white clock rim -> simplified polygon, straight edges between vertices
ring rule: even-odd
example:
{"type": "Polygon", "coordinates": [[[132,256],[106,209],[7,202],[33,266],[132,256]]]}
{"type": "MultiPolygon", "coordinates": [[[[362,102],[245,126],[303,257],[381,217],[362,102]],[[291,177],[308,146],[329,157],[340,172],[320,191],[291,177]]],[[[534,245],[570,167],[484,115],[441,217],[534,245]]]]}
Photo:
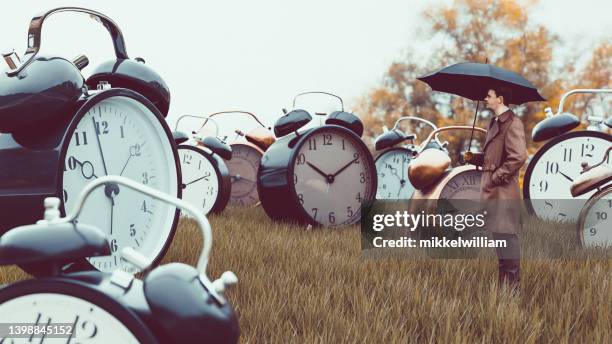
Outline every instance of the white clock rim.
{"type": "MultiPolygon", "coordinates": [[[[221,172],[217,166],[213,163],[213,159],[211,155],[199,147],[187,144],[182,144],[177,146],[177,151],[182,149],[194,151],[199,154],[205,157],[212,167],[216,174],[217,178],[217,193],[214,201],[212,206],[209,211],[204,213],[206,215],[214,211],[215,208],[217,207],[221,197],[222,178],[221,172]]],[[[181,172],[182,170],[182,161],[181,163],[181,172]]],[[[199,205],[196,206],[201,209],[199,205]]],[[[188,213],[184,215],[189,216],[188,213]]]]}
{"type": "Polygon", "coordinates": [[[533,215],[537,215],[531,201],[529,189],[530,185],[531,176],[539,159],[553,146],[567,139],[578,137],[591,137],[595,138],[606,139],[610,142],[612,142],[612,135],[605,133],[596,131],[584,130],[579,131],[571,131],[555,137],[547,141],[535,154],[530,161],[525,171],[523,179],[523,188],[522,193],[526,208],[529,214],[533,215]]]}
{"type": "MultiPolygon", "coordinates": [[[[5,302],[21,297],[25,296],[48,293],[62,295],[76,298],[92,304],[103,310],[118,321],[141,343],[158,343],[153,333],[137,314],[119,301],[115,299],[98,289],[83,282],[66,277],[53,277],[51,278],[31,279],[14,283],[0,289],[0,310],[5,302]]],[[[107,275],[105,273],[97,271],[96,273],[107,275]]]]}
{"type": "MultiPolygon", "coordinates": [[[[136,92],[129,89],[121,88],[112,88],[94,94],[88,98],[81,104],[72,117],[61,142],[63,143],[60,150],[60,157],[59,161],[65,161],[71,138],[78,125],[85,115],[94,107],[101,102],[108,98],[117,97],[123,97],[128,98],[138,106],[143,107],[155,116],[156,121],[150,120],[160,135],[164,133],[169,145],[164,145],[166,158],[170,156],[174,157],[174,169],[170,168],[170,170],[174,170],[176,174],[176,184],[169,180],[169,186],[171,189],[168,193],[172,195],[176,194],[177,199],[182,197],[182,184],[180,164],[177,147],[170,130],[164,117],[155,106],[148,99],[136,92]]],[[[152,260],[152,266],[156,266],[163,258],[174,238],[180,215],[180,210],[174,209],[174,216],[170,216],[173,207],[168,207],[168,214],[164,217],[171,226],[166,239],[164,242],[158,242],[153,249],[155,256],[152,260]]],[[[79,264],[76,265],[77,270],[92,270],[101,271],[91,264],[87,258],[78,259],[79,264]]],[[[56,193],[60,199],[64,187],[63,178],[63,165],[58,163],[58,179],[57,184],[59,188],[56,193]]],[[[60,204],[60,211],[63,217],[66,213],[63,200],[60,204]]]]}
{"type": "Polygon", "coordinates": [[[319,226],[323,227],[336,228],[348,226],[358,223],[361,217],[361,211],[364,205],[372,202],[376,200],[377,180],[376,167],[372,155],[367,146],[359,136],[349,129],[338,125],[327,124],[322,126],[308,129],[304,132],[298,134],[297,141],[290,151],[291,151],[288,161],[287,174],[287,179],[290,195],[294,203],[298,208],[304,219],[310,224],[314,226],[319,226]],[[356,220],[349,223],[344,222],[333,226],[326,226],[314,220],[306,210],[301,205],[297,198],[297,194],[293,180],[295,161],[297,158],[297,154],[310,136],[316,135],[318,132],[327,130],[334,130],[343,132],[352,138],[360,144],[362,148],[374,174],[371,178],[371,188],[370,193],[373,193],[367,201],[365,197],[359,210],[359,216],[355,216],[356,220]]]}

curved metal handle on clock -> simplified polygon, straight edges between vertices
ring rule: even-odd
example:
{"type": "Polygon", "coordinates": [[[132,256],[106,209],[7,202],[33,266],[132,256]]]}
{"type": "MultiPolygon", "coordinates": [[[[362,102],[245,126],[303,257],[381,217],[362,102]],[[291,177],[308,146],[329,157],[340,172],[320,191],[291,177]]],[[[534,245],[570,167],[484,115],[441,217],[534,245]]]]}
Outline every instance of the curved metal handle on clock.
{"type": "Polygon", "coordinates": [[[265,126],[258,118],[255,114],[252,113],[247,111],[235,110],[230,110],[226,111],[222,111],[213,113],[208,116],[209,117],[211,117],[222,114],[228,114],[232,113],[239,114],[247,114],[249,115],[257,121],[257,123],[261,125],[264,128],[270,129],[270,128],[265,126]]]}
{"type": "Polygon", "coordinates": [[[593,94],[602,93],[612,93],[612,89],[575,89],[563,94],[563,95],[560,100],[558,110],[556,114],[554,115],[558,115],[562,113],[563,111],[564,104],[568,97],[573,94],[583,93],[595,93],[593,94]]]}
{"type": "Polygon", "coordinates": [[[419,154],[426,147],[428,143],[436,137],[441,132],[451,130],[475,130],[481,132],[485,134],[488,132],[484,129],[479,127],[465,126],[446,126],[448,127],[444,127],[438,128],[431,132],[427,138],[422,142],[419,148],[419,154]]]}
{"type": "Polygon", "coordinates": [[[178,130],[179,124],[180,121],[184,118],[195,118],[202,119],[204,120],[204,124],[202,125],[198,131],[202,129],[209,121],[215,125],[215,136],[218,137],[219,135],[219,127],[218,122],[209,116],[186,115],[181,115],[177,120],[175,127],[175,131],[178,130]]]}
{"type": "Polygon", "coordinates": [[[292,108],[295,109],[295,106],[297,98],[304,95],[311,94],[323,94],[331,96],[336,98],[340,101],[341,107],[341,111],[344,111],[344,106],[342,98],[337,95],[328,92],[320,91],[308,91],[310,92],[305,92],[297,94],[294,98],[292,108]]]}
{"type": "MultiPolygon", "coordinates": [[[[402,116],[396,121],[392,130],[398,129],[398,126],[400,122],[407,120],[412,120],[421,122],[426,124],[433,128],[433,130],[435,130],[439,128],[432,122],[422,118],[413,116],[402,116]]],[[[442,146],[442,144],[439,140],[438,135],[436,133],[435,138],[436,143],[442,146]]]]}
{"type": "MultiPolygon", "coordinates": [[[[206,275],[206,271],[208,260],[212,246],[212,232],[210,224],[206,217],[201,212],[201,211],[186,201],[179,199],[152,188],[123,177],[111,175],[98,178],[87,184],[80,194],[73,211],[64,218],[57,220],[59,222],[72,222],[78,217],[83,208],[84,203],[87,198],[97,187],[110,183],[119,184],[152,197],[159,200],[173,205],[180,209],[184,210],[191,214],[195,219],[200,227],[203,239],[202,249],[197,264],[197,268],[201,275],[206,275]]],[[[130,248],[125,248],[122,253],[125,258],[143,271],[150,266],[152,262],[141,254],[130,248]]]]}
{"type": "Polygon", "coordinates": [[[122,33],[118,26],[112,19],[101,13],[88,9],[77,7],[58,7],[42,14],[37,15],[31,20],[28,32],[28,43],[24,58],[29,55],[26,61],[16,68],[8,71],[7,75],[12,76],[17,74],[33,61],[39,52],[41,44],[41,32],[44,21],[50,16],[56,13],[65,12],[72,12],[87,13],[95,20],[100,22],[109,32],[111,36],[115,52],[117,59],[128,59],[125,43],[122,33]]]}

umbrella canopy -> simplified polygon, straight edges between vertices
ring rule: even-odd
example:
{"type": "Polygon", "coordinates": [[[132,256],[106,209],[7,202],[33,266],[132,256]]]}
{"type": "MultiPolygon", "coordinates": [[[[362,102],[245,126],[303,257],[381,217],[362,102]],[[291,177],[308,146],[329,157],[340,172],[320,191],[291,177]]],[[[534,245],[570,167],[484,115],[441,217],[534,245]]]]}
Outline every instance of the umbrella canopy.
{"type": "Polygon", "coordinates": [[[483,100],[489,89],[499,87],[508,88],[511,92],[511,97],[506,102],[518,105],[532,101],[544,101],[545,99],[540,95],[535,87],[526,79],[514,72],[489,64],[464,62],[448,66],[421,77],[416,78],[426,83],[434,90],[458,95],[476,101],[483,100]]]}

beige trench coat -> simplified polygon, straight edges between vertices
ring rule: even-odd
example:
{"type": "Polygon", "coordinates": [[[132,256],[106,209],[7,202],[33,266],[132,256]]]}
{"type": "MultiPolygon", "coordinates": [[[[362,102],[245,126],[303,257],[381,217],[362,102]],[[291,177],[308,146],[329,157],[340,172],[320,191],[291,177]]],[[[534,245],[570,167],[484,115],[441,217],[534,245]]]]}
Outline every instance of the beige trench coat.
{"type": "Polygon", "coordinates": [[[511,110],[507,110],[496,119],[491,120],[483,150],[484,156],[480,198],[487,203],[489,209],[486,222],[488,230],[492,232],[516,234],[520,232],[522,225],[522,221],[520,213],[521,195],[519,183],[519,171],[527,159],[527,153],[524,127],[522,122],[511,110]]]}

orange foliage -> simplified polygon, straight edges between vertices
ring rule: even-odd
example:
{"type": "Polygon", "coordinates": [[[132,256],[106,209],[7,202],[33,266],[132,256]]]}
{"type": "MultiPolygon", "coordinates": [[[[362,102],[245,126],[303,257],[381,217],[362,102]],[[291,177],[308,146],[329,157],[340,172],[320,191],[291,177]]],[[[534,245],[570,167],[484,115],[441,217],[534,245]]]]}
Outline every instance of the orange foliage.
{"type": "MultiPolygon", "coordinates": [[[[432,91],[425,83],[418,81],[416,77],[445,66],[464,61],[479,62],[485,61],[516,72],[524,76],[534,84],[548,101],[539,103],[529,103],[512,109],[521,117],[525,125],[529,148],[532,154],[541,144],[531,142],[531,131],[534,125],[545,117],[544,108],[550,106],[556,111],[561,95],[573,88],[599,88],[610,87],[612,68],[612,45],[606,41],[593,50],[591,61],[582,69],[577,71],[573,63],[568,63],[560,70],[555,70],[552,65],[556,47],[560,44],[559,38],[552,34],[545,26],[536,24],[531,20],[529,10],[537,1],[520,2],[516,0],[491,1],[475,0],[456,0],[452,6],[433,6],[424,11],[423,31],[416,44],[430,41],[441,42],[438,47],[433,48],[429,58],[415,60],[410,54],[403,59],[392,63],[385,75],[382,85],[368,92],[360,101],[357,108],[363,119],[367,136],[374,137],[382,132],[382,125],[389,127],[402,115],[416,115],[430,120],[439,126],[452,125],[471,125],[477,103],[457,96],[432,91]]],[[[450,143],[450,148],[454,159],[468,147],[469,133],[458,132],[445,137],[450,143]]],[[[570,99],[567,109],[578,115],[587,110],[594,96],[579,96],[570,99]]],[[[486,128],[490,117],[481,104],[476,125],[486,128]]],[[[484,137],[475,134],[475,141],[471,146],[477,148],[484,137]]],[[[406,128],[422,137],[419,128],[406,128]]]]}

